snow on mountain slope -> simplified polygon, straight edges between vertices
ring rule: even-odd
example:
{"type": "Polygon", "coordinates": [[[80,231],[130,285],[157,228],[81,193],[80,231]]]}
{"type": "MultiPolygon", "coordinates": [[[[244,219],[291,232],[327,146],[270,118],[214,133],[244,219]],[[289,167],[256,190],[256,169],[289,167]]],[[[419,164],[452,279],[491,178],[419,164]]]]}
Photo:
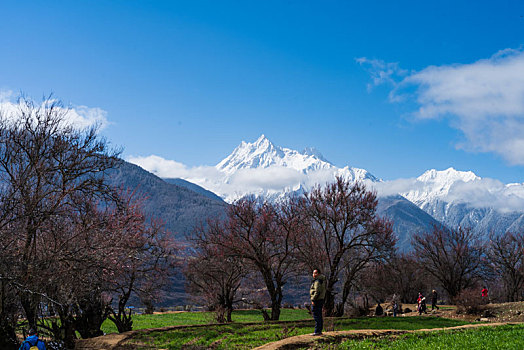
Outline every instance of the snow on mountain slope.
{"type": "Polygon", "coordinates": [[[464,172],[450,168],[442,171],[429,170],[417,178],[408,189],[400,193],[405,197],[434,218],[451,227],[470,227],[482,234],[486,234],[491,232],[502,233],[508,230],[519,230],[524,228],[524,184],[504,184],[499,181],[491,179],[483,179],[470,171],[464,172]]]}
{"type": "MultiPolygon", "coordinates": [[[[337,176],[342,176],[351,181],[365,181],[369,188],[376,189],[383,202],[389,193],[382,191],[389,186],[394,185],[395,181],[382,181],[363,169],[350,167],[338,168],[326,160],[318,151],[311,149],[301,152],[277,146],[263,135],[253,143],[242,142],[229,156],[216,165],[216,169],[225,176],[221,182],[231,185],[236,190],[219,193],[226,201],[230,202],[245,195],[254,195],[270,200],[277,200],[293,194],[300,194],[311,189],[315,185],[331,181],[337,176]],[[279,186],[269,186],[276,183],[278,178],[284,179],[279,186]]],[[[432,169],[425,172],[417,178],[407,182],[402,179],[404,188],[399,188],[398,193],[435,219],[451,227],[461,226],[471,227],[480,232],[504,232],[509,229],[517,229],[524,228],[524,184],[504,184],[494,179],[483,179],[470,171],[459,171],[452,168],[440,171],[432,169]]],[[[405,205],[397,201],[389,211],[394,213],[397,221],[405,214],[405,205]]],[[[410,218],[421,218],[424,216],[415,212],[410,218]]],[[[424,221],[427,227],[431,222],[425,217],[424,221]]],[[[407,227],[409,219],[402,224],[407,227]]]]}
{"type": "Polygon", "coordinates": [[[422,207],[427,202],[437,199],[445,199],[450,193],[450,189],[456,184],[461,182],[464,183],[481,180],[482,179],[470,171],[466,172],[456,170],[452,168],[449,168],[443,171],[439,171],[432,169],[425,172],[420,176],[416,180],[419,186],[402,193],[403,196],[412,202],[422,207]]]}
{"type": "Polygon", "coordinates": [[[337,176],[341,176],[351,181],[364,180],[374,182],[381,181],[364,169],[350,167],[338,168],[325,159],[316,149],[308,148],[301,152],[274,145],[267,137],[261,135],[255,142],[251,143],[243,141],[231,154],[216,165],[215,169],[224,176],[211,182],[198,184],[222,196],[226,201],[231,202],[246,195],[253,195],[263,197],[270,200],[276,200],[294,194],[300,194],[318,184],[324,184],[331,181],[337,176]]]}
{"type": "MultiPolygon", "coordinates": [[[[266,168],[275,166],[293,169],[305,174],[315,171],[324,170],[337,171],[338,169],[324,158],[318,151],[312,148],[308,148],[302,152],[281,147],[274,145],[266,136],[262,135],[253,143],[247,143],[244,141],[227,157],[216,165],[216,168],[228,175],[232,175],[237,171],[243,169],[266,168]]],[[[366,178],[375,181],[379,180],[363,169],[345,167],[340,173],[349,175],[356,180],[360,180],[366,178]]]]}

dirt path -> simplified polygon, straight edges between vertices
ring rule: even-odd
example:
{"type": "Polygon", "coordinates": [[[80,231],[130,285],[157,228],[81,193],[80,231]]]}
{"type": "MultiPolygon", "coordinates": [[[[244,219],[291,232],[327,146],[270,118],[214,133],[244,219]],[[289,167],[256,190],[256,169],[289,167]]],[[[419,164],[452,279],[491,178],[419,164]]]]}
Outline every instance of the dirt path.
{"type": "Polygon", "coordinates": [[[288,338],[275,342],[266,344],[256,348],[253,350],[281,350],[306,348],[314,345],[316,342],[321,341],[329,343],[338,343],[344,340],[348,339],[374,337],[378,336],[399,335],[409,333],[448,330],[466,329],[490,326],[498,326],[510,324],[523,324],[519,322],[502,322],[498,323],[478,324],[471,324],[467,325],[443,328],[412,330],[354,330],[346,331],[326,332],[321,336],[301,335],[288,338]]]}

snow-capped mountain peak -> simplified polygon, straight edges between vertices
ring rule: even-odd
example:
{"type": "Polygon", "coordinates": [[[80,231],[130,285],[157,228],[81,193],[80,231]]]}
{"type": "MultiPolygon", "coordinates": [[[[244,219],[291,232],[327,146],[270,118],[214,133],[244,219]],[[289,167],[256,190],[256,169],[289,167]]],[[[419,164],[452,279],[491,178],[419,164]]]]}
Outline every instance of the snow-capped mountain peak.
{"type": "Polygon", "coordinates": [[[330,163],[329,161],[324,158],[320,151],[315,148],[311,147],[306,147],[301,153],[301,154],[306,155],[314,156],[319,159],[325,162],[330,163]]]}
{"type": "Polygon", "coordinates": [[[428,170],[416,179],[417,182],[415,187],[406,193],[402,193],[402,195],[414,203],[422,207],[429,202],[440,199],[445,199],[449,194],[452,187],[458,184],[482,180],[477,175],[470,171],[458,171],[451,167],[445,170],[439,171],[435,169],[428,170]]]}
{"type": "Polygon", "coordinates": [[[219,183],[210,184],[207,188],[214,190],[222,196],[226,201],[230,202],[245,195],[255,195],[264,197],[268,199],[278,199],[293,193],[303,192],[309,190],[317,184],[323,185],[334,180],[335,176],[341,176],[350,181],[356,181],[369,180],[374,182],[381,181],[364,169],[354,168],[348,166],[341,168],[337,167],[325,159],[319,151],[313,148],[307,148],[301,152],[273,144],[265,135],[261,135],[255,142],[241,142],[230,155],[214,166],[223,176],[219,183]],[[223,185],[227,185],[227,190],[223,185]]]}
{"type": "Polygon", "coordinates": [[[268,168],[274,166],[289,168],[306,173],[311,170],[326,169],[333,168],[332,164],[323,159],[319,152],[299,152],[274,145],[265,135],[262,135],[253,143],[243,141],[231,154],[216,165],[217,169],[227,174],[232,174],[236,171],[243,169],[268,168]]]}
{"type": "Polygon", "coordinates": [[[419,181],[426,182],[447,183],[457,181],[462,181],[467,182],[482,179],[471,171],[458,171],[451,167],[442,171],[438,171],[435,169],[428,170],[416,179],[419,181]]]}

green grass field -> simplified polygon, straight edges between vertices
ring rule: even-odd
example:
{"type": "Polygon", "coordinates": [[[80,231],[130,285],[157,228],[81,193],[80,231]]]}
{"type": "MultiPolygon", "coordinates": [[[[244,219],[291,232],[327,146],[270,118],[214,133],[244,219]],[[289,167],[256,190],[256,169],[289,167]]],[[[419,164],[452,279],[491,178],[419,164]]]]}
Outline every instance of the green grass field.
{"type": "Polygon", "coordinates": [[[458,350],[466,349],[470,350],[499,349],[524,349],[524,325],[505,325],[507,326],[489,327],[483,327],[474,329],[451,331],[426,332],[417,334],[409,334],[396,337],[373,338],[364,340],[352,340],[346,341],[338,345],[333,344],[319,346],[318,349],[346,349],[357,350],[382,349],[405,350],[420,350],[441,349],[458,350]]]}
{"type": "MultiPolygon", "coordinates": [[[[313,319],[309,321],[283,324],[273,323],[262,323],[254,325],[247,325],[240,323],[221,325],[213,325],[203,328],[185,328],[176,330],[138,334],[131,341],[137,349],[181,349],[185,348],[198,349],[248,349],[291,336],[303,334],[312,333],[314,324],[313,319]]],[[[446,327],[461,325],[466,323],[461,321],[432,317],[401,317],[395,318],[386,317],[382,318],[368,318],[327,320],[326,325],[334,330],[369,329],[404,329],[409,330],[416,329],[446,327]]],[[[296,312],[299,317],[297,310],[289,310],[292,315],[296,312]]]]}
{"type": "MultiPolygon", "coordinates": [[[[213,313],[209,312],[182,312],[178,313],[171,313],[148,315],[133,315],[133,330],[155,328],[159,328],[168,326],[183,325],[194,325],[214,323],[213,313]]],[[[262,322],[263,318],[261,312],[257,310],[235,310],[232,315],[233,322],[238,323],[262,322]]],[[[302,320],[312,318],[305,309],[282,309],[280,320],[285,321],[302,320]]],[[[102,326],[103,333],[117,333],[117,329],[112,321],[106,320],[102,326]]]]}

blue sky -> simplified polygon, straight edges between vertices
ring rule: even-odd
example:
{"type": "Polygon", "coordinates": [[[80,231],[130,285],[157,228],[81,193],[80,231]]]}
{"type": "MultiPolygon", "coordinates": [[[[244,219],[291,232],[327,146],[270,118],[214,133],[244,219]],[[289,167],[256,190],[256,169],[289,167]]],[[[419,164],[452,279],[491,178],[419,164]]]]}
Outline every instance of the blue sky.
{"type": "Polygon", "coordinates": [[[294,149],[315,147],[337,166],[349,165],[366,169],[384,179],[415,177],[429,168],[471,170],[480,176],[494,178],[506,182],[524,182],[524,87],[524,3],[520,1],[437,1],[377,1],[359,2],[337,1],[3,1],[0,5],[0,97],[10,99],[21,91],[37,99],[52,92],[67,104],[80,110],[80,106],[108,122],[102,132],[114,145],[124,147],[123,157],[156,155],[191,166],[217,164],[243,140],[254,141],[263,133],[278,145],[294,149]]]}

